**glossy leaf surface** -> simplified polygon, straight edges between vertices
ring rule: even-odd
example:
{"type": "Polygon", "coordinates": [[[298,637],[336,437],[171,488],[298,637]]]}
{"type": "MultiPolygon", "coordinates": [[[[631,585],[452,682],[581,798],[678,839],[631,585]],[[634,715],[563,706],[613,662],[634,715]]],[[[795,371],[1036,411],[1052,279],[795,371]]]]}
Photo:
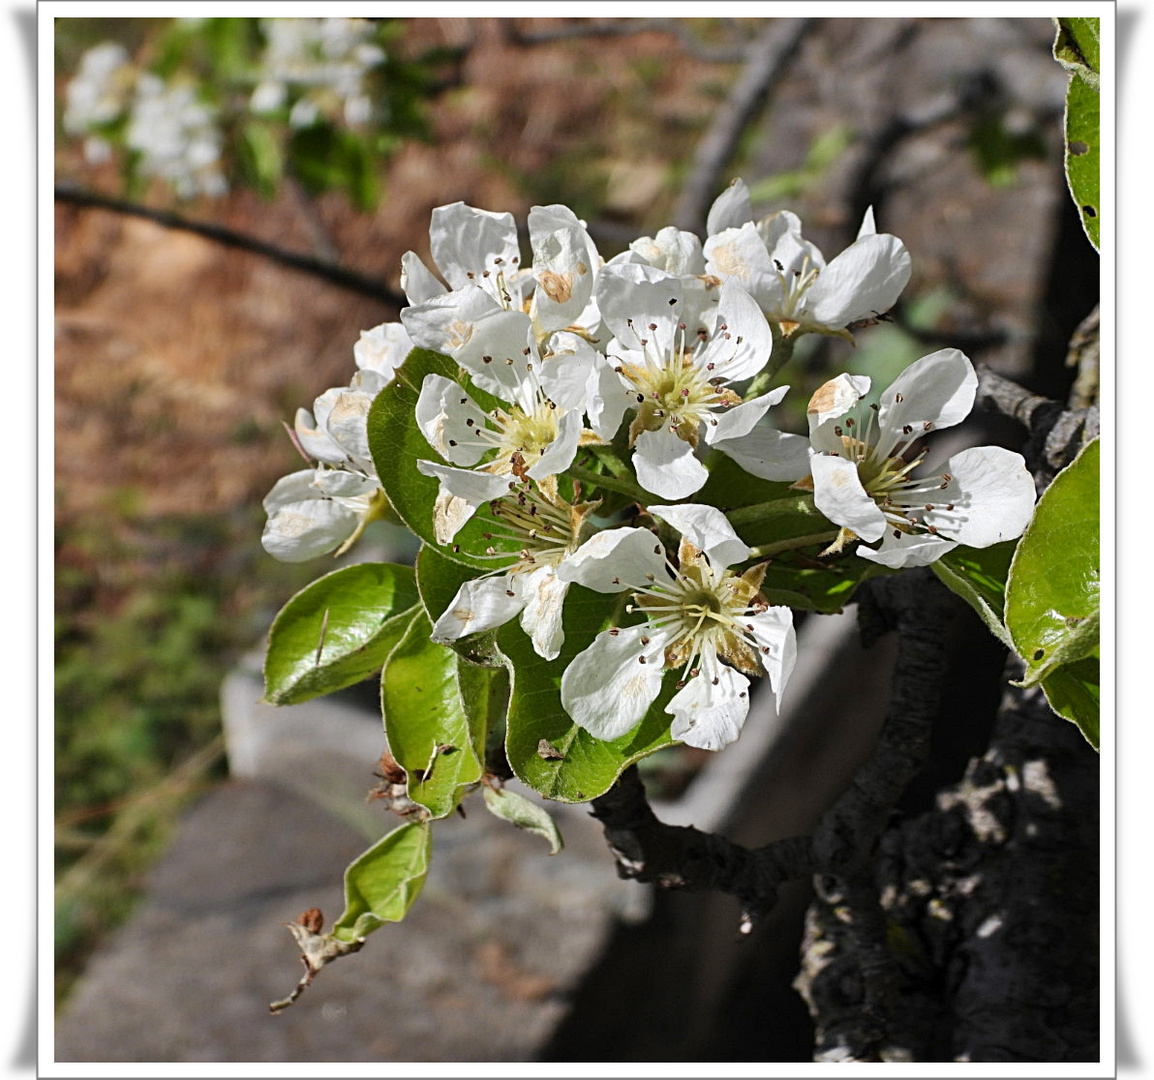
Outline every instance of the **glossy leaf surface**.
{"type": "Polygon", "coordinates": [[[386,563],[360,563],[329,573],[300,591],[285,605],[272,624],[265,663],[266,701],[278,705],[295,704],[354,684],[378,671],[407,626],[403,614],[419,602],[413,568],[386,563]]]}

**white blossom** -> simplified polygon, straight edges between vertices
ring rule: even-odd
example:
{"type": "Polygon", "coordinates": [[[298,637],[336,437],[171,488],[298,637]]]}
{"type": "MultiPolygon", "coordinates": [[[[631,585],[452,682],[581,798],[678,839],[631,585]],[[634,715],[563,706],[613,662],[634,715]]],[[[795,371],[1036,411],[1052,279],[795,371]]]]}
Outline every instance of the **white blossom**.
{"type": "Polygon", "coordinates": [[[969,359],[957,349],[943,349],[913,362],[869,407],[862,404],[871,384],[867,376],[840,375],[816,390],[808,406],[811,445],[810,476],[802,485],[812,488],[816,508],[842,529],[832,551],[860,539],[857,554],[890,567],[928,564],[959,544],[980,548],[1020,536],[1032,516],[1035,496],[1034,484],[1020,454],[995,446],[971,448],[956,454],[930,476],[913,477],[926,452],[909,453],[928,432],[956,425],[971,412],[978,381],[969,359]]]}
{"type": "Polygon", "coordinates": [[[351,387],[374,394],[389,383],[414,346],[401,323],[384,323],[359,333],[359,339],[354,345],[354,357],[358,372],[354,377],[351,387]]]}
{"type": "Polygon", "coordinates": [[[352,127],[362,126],[372,118],[372,101],[364,82],[368,73],[385,62],[385,52],[371,40],[375,32],[369,20],[331,17],[327,18],[276,18],[260,20],[267,44],[261,58],[260,79],[250,98],[250,108],[257,113],[275,112],[296,96],[290,111],[290,125],[298,128],[310,126],[323,116],[333,121],[340,120],[352,127]]]}
{"type": "Polygon", "coordinates": [[[430,444],[449,464],[420,460],[417,467],[424,475],[437,477],[440,484],[433,523],[438,542],[447,543],[481,504],[499,496],[512,478],[530,478],[555,495],[555,476],[570,467],[583,436],[582,383],[551,377],[562,361],[542,361],[526,326],[515,319],[487,324],[486,347],[495,350],[474,361],[471,354],[459,360],[480,388],[496,395],[503,404],[486,412],[458,382],[432,372],[424,377],[416,407],[416,423],[430,444]]]}
{"type": "Polygon", "coordinates": [[[626,611],[645,614],[646,622],[605,630],[567,666],[561,681],[561,703],[577,724],[598,738],[612,740],[633,729],[659,695],[666,669],[682,669],[677,690],[664,710],[673,716],[671,735],[691,746],[718,750],[737,739],[749,709],[749,677],[768,676],[779,705],[797,654],[790,608],[769,606],[759,592],[766,568],[762,563],[738,575],[727,568],[750,557],[750,551],[717,508],[686,503],[648,508],[683,534],[675,565],[659,543],[624,542],[614,535],[637,531],[616,529],[596,534],[557,570],[559,577],[602,592],[632,591],[634,602],[626,611]]]}
{"type": "Polygon", "coordinates": [[[785,334],[812,331],[849,336],[845,328],[853,322],[883,314],[893,306],[911,276],[910,257],[903,243],[894,235],[877,233],[872,208],[867,210],[855,241],[827,264],[819,248],[803,238],[798,217],[784,210],[754,222],[748,189],[739,179],[715,202],[707,220],[708,237],[704,245],[707,271],[722,280],[738,280],[785,334]]]}
{"type": "MultiPolygon", "coordinates": [[[[432,629],[432,641],[446,643],[502,625],[517,615],[537,654],[550,661],[558,656],[564,640],[561,609],[570,583],[557,572],[579,552],[590,527],[585,522],[597,503],[571,504],[556,495],[547,498],[528,481],[505,482],[506,492],[489,505],[498,523],[485,538],[507,543],[515,552],[490,547],[489,558],[513,561],[494,572],[465,582],[432,629]]],[[[650,532],[640,529],[621,529],[595,534],[595,538],[611,535],[616,545],[653,547],[655,540],[650,532]]]]}
{"type": "Polygon", "coordinates": [[[503,314],[525,316],[538,344],[557,331],[574,331],[590,339],[596,338],[599,320],[592,295],[600,258],[583,224],[570,209],[559,204],[532,207],[527,218],[533,265],[523,267],[515,222],[511,214],[486,211],[459,202],[435,208],[431,215],[430,248],[439,279],[413,251],[402,256],[401,284],[411,304],[400,315],[415,344],[451,355],[468,343],[476,322],[503,314]]]}
{"type": "Polygon", "coordinates": [[[130,120],[125,135],[126,146],[140,155],[138,168],[141,175],[159,177],[171,183],[180,197],[223,195],[228,189],[220,161],[223,137],[218,127],[215,110],[197,98],[192,86],[170,85],[152,73],[143,73],[137,80],[130,120]]]}
{"type": "MultiPolygon", "coordinates": [[[[681,278],[639,261],[605,265],[598,280],[597,302],[605,323],[613,333],[588,410],[591,427],[603,440],[610,441],[627,410],[636,410],[629,434],[637,480],[646,490],[666,499],[683,499],[700,489],[709,474],[695,453],[704,432],[705,443],[727,453],[741,442],[788,389],[783,386],[744,403],[730,385],[758,374],[769,361],[773,338],[765,318],[743,287],[732,281],[721,286],[718,303],[703,313],[704,323],[687,324],[682,316],[683,287],[681,278]]],[[[805,472],[802,449],[781,439],[779,457],[766,442],[761,476],[794,481],[805,472]]]]}
{"type": "MultiPolygon", "coordinates": [[[[361,367],[350,386],[328,389],[315,400],[312,410],[298,409],[291,434],[302,455],[316,466],[290,474],[278,481],[263,503],[268,517],[262,538],[264,548],[281,561],[300,562],[331,551],[342,555],[360,537],[368,523],[384,513],[387,504],[379,482],[368,441],[367,417],[376,393],[392,376],[368,365],[372,360],[386,365],[375,351],[362,352],[357,358],[361,367]]],[[[396,335],[385,327],[374,328],[395,343],[396,335]]],[[[379,343],[370,330],[370,351],[379,343]]]]}
{"type": "Polygon", "coordinates": [[[119,43],[104,42],[87,50],[81,58],[76,74],[67,86],[65,93],[66,104],[62,120],[64,130],[73,135],[88,135],[85,141],[85,157],[94,164],[107,160],[112,152],[108,141],[91,132],[118,119],[127,107],[134,75],[126,50],[119,43]]]}

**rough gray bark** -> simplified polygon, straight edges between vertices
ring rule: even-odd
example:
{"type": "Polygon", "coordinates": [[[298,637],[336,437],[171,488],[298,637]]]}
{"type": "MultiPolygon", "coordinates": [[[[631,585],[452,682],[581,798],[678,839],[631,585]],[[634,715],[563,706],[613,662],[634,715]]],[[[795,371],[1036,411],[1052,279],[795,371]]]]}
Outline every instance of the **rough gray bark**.
{"type": "MultiPolygon", "coordinates": [[[[1094,1062],[1099,1056],[1099,758],[1075,726],[1054,715],[1039,688],[1023,689],[1012,684],[1024,673],[1020,659],[1010,657],[1005,690],[988,751],[971,761],[961,782],[939,791],[934,809],[893,826],[881,837],[877,860],[866,874],[817,878],[802,948],[802,967],[795,984],[816,1022],[815,1060],[1094,1062]]],[[[1024,452],[1040,492],[1098,431],[1098,406],[1076,387],[1069,409],[983,369],[978,400],[1023,423],[1030,433],[1024,452]]],[[[1070,348],[1080,358],[1092,350],[1093,327],[1088,319],[1070,348]]]]}

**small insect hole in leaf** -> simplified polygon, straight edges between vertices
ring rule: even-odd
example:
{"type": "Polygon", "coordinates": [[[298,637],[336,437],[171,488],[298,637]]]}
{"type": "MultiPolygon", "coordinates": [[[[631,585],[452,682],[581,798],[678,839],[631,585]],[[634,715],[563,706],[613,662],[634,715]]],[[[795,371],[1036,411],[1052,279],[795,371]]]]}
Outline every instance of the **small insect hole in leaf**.
{"type": "Polygon", "coordinates": [[[1089,205],[1084,205],[1082,208],[1083,213],[1088,217],[1093,218],[1097,218],[1097,209],[1089,205]]]}
{"type": "Polygon", "coordinates": [[[1042,660],[1045,655],[1045,650],[1041,648],[1034,650],[1032,657],[1033,661],[1038,661],[1042,660]]]}
{"type": "Polygon", "coordinates": [[[1069,142],[1069,153],[1073,156],[1081,156],[1087,153],[1090,149],[1087,143],[1079,140],[1069,142]]]}

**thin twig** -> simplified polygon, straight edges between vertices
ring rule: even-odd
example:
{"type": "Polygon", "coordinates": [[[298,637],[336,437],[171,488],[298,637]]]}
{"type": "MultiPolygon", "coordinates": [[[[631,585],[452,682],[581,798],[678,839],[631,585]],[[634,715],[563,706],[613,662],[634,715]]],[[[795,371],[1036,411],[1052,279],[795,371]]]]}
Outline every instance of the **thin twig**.
{"type": "Polygon", "coordinates": [[[215,224],[194,221],[172,212],[150,208],[130,201],[111,197],[67,183],[59,183],[53,188],[56,201],[78,206],[103,209],[148,220],[167,228],[193,233],[217,243],[256,254],[284,266],[306,273],[353,292],[372,298],[389,307],[399,310],[407,304],[406,298],[379,281],[326,260],[287,250],[245,234],[215,224]]]}

